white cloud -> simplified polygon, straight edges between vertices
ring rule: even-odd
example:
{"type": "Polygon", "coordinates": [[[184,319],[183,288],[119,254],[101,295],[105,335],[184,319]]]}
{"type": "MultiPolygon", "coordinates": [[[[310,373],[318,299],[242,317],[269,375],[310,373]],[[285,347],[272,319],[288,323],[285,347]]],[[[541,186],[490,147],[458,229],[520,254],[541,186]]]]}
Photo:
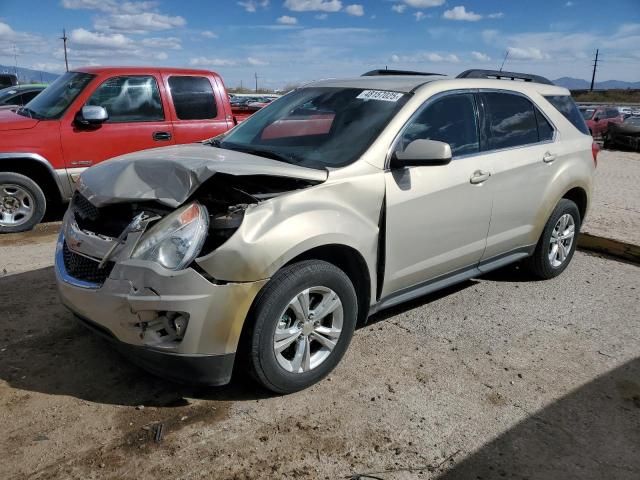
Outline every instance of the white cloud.
{"type": "Polygon", "coordinates": [[[397,13],[402,14],[406,10],[407,6],[404,4],[394,4],[393,6],[392,4],[391,10],[397,13]]]}
{"type": "Polygon", "coordinates": [[[265,8],[269,6],[269,0],[246,0],[237,2],[238,5],[244,8],[247,12],[251,13],[255,13],[259,8],[265,8]]]}
{"type": "Polygon", "coordinates": [[[345,8],[345,12],[350,15],[355,16],[363,16],[364,14],[364,8],[362,5],[358,4],[353,4],[346,7],[345,8]]]}
{"type": "Polygon", "coordinates": [[[466,8],[463,6],[456,6],[449,10],[446,10],[443,14],[443,18],[450,20],[465,21],[477,21],[482,19],[482,15],[470,11],[466,11],[466,8]]]}
{"type": "Polygon", "coordinates": [[[575,5],[574,2],[570,1],[567,1],[565,4],[566,7],[571,7],[575,5]]]}
{"type": "Polygon", "coordinates": [[[209,30],[205,30],[201,32],[201,34],[203,37],[213,39],[218,38],[218,36],[216,33],[209,30]]]}
{"type": "Polygon", "coordinates": [[[252,57],[248,57],[247,59],[247,63],[250,65],[255,66],[264,66],[268,65],[268,62],[257,58],[252,57]]]}
{"type": "Polygon", "coordinates": [[[107,34],[92,32],[82,28],[72,30],[69,36],[69,42],[70,46],[75,46],[88,47],[102,49],[121,49],[130,46],[132,42],[129,38],[119,33],[113,34],[107,34]]]}
{"type": "Polygon", "coordinates": [[[504,13],[502,12],[495,12],[497,13],[492,13],[488,15],[487,14],[487,18],[494,19],[499,19],[504,17],[504,13]]]}
{"type": "Polygon", "coordinates": [[[423,12],[419,11],[414,13],[414,18],[415,16],[416,21],[420,21],[424,19],[426,16],[423,12]]]}
{"type": "Polygon", "coordinates": [[[491,58],[487,55],[483,53],[476,51],[472,51],[471,53],[472,57],[476,60],[485,62],[491,60],[491,58]]]}
{"type": "Polygon", "coordinates": [[[141,41],[142,45],[149,48],[167,49],[178,50],[182,49],[181,40],[175,37],[154,37],[150,38],[146,38],[141,41]]]}
{"type": "Polygon", "coordinates": [[[196,57],[189,60],[189,65],[197,67],[212,67],[233,66],[237,65],[237,61],[229,59],[219,58],[196,57]]]}
{"type": "Polygon", "coordinates": [[[534,47],[527,47],[523,48],[517,47],[509,47],[508,50],[509,54],[509,58],[513,59],[526,60],[538,60],[547,59],[551,57],[539,49],[534,47]]]}
{"type": "Polygon", "coordinates": [[[106,31],[118,31],[128,33],[142,33],[172,29],[186,25],[186,20],[180,16],[171,16],[153,12],[144,12],[137,14],[114,14],[96,19],[94,26],[97,30],[106,31]]]}
{"type": "Polygon", "coordinates": [[[284,25],[296,25],[298,22],[297,18],[290,16],[285,15],[283,16],[282,16],[277,19],[277,23],[284,25]]]}
{"type": "Polygon", "coordinates": [[[82,9],[97,10],[107,12],[112,12],[116,10],[118,5],[114,0],[62,0],[61,4],[64,8],[69,9],[82,9]]]}
{"type": "Polygon", "coordinates": [[[328,18],[328,14],[324,13],[320,14],[315,15],[315,18],[319,20],[326,20],[328,18]]]}
{"type": "Polygon", "coordinates": [[[432,52],[420,52],[410,55],[399,55],[395,54],[391,56],[391,63],[422,63],[426,62],[441,63],[445,62],[450,63],[457,63],[461,61],[458,56],[454,54],[443,54],[432,52]]]}
{"type": "Polygon", "coordinates": [[[445,2],[445,0],[402,0],[405,4],[411,7],[416,8],[428,8],[442,6],[445,2]]]}
{"type": "Polygon", "coordinates": [[[339,0],[285,0],[284,7],[292,11],[300,12],[307,11],[339,12],[342,8],[342,2],[339,0]]]}

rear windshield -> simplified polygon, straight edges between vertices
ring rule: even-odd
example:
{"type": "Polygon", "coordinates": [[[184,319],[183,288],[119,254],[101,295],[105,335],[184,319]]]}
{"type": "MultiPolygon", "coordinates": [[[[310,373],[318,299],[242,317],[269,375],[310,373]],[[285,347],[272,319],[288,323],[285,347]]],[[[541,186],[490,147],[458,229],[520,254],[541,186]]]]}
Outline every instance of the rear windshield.
{"type": "Polygon", "coordinates": [[[582,115],[575,104],[571,96],[565,95],[556,95],[554,96],[545,96],[545,99],[549,101],[555,108],[581,132],[589,136],[589,130],[582,115]]]}

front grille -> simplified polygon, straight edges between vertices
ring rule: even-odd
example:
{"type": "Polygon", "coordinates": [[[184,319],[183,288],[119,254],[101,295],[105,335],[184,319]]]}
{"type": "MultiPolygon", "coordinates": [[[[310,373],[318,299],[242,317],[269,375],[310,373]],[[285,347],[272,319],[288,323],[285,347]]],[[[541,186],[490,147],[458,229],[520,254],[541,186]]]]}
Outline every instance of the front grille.
{"type": "Polygon", "coordinates": [[[70,250],[65,242],[63,246],[63,258],[66,271],[70,276],[80,280],[101,285],[103,284],[110,274],[115,264],[114,262],[106,262],[102,268],[98,268],[99,262],[78,254],[70,250]]]}
{"type": "Polygon", "coordinates": [[[86,219],[94,221],[98,219],[99,211],[97,207],[92,204],[82,195],[76,191],[74,194],[72,201],[72,205],[74,213],[82,219],[86,219]]]}

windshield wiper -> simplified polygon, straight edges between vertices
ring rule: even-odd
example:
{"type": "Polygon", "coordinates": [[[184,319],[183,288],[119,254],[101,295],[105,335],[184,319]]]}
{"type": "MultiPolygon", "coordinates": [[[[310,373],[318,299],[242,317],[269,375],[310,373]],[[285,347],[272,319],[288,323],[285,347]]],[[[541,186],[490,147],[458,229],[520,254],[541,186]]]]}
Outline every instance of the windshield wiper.
{"type": "Polygon", "coordinates": [[[245,153],[275,160],[290,164],[300,162],[302,159],[296,155],[291,153],[287,154],[275,152],[274,151],[248,147],[234,144],[225,143],[224,147],[218,140],[216,147],[245,153]]]}
{"type": "Polygon", "coordinates": [[[26,116],[33,119],[41,119],[42,117],[36,112],[26,107],[21,107],[15,112],[17,113],[24,116],[22,112],[26,113],[26,116]]]}

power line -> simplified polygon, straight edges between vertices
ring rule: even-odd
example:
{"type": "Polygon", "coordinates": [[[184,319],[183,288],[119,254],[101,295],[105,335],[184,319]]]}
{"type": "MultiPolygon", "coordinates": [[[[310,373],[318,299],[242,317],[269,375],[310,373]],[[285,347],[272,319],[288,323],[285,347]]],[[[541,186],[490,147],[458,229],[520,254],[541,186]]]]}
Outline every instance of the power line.
{"type": "Polygon", "coordinates": [[[598,63],[599,49],[597,49],[593,66],[593,70],[590,88],[590,91],[593,91],[594,87],[595,77],[598,63]]]}

